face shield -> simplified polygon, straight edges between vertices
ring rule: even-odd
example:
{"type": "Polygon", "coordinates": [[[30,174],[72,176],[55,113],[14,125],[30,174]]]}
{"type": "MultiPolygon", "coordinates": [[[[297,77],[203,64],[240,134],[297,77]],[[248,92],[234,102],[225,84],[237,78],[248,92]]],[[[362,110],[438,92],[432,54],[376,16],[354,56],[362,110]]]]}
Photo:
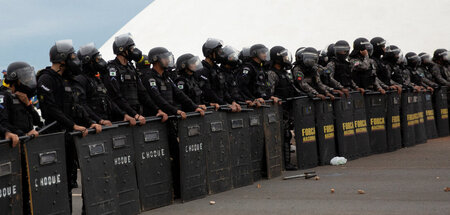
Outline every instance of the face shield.
{"type": "Polygon", "coordinates": [[[438,55],[443,57],[442,58],[445,62],[449,63],[450,61],[450,57],[449,53],[450,55],[449,51],[445,51],[447,52],[443,52],[438,55]]]}
{"type": "Polygon", "coordinates": [[[309,67],[311,67],[318,63],[318,55],[317,53],[309,52],[306,52],[302,53],[302,58],[303,64],[309,67]]]}
{"type": "Polygon", "coordinates": [[[291,52],[290,52],[286,49],[285,49],[279,53],[277,54],[282,57],[282,62],[286,65],[291,65],[293,60],[291,52]]]}
{"type": "Polygon", "coordinates": [[[425,54],[421,56],[420,57],[423,64],[430,64],[432,63],[432,59],[430,55],[429,54],[425,54]]]}
{"type": "Polygon", "coordinates": [[[36,81],[36,76],[33,67],[26,67],[16,70],[17,77],[20,83],[25,86],[33,90],[35,89],[37,84],[36,81]]]}
{"type": "Polygon", "coordinates": [[[57,41],[55,44],[57,52],[58,52],[62,59],[67,59],[68,57],[68,55],[66,54],[74,52],[74,50],[72,40],[59,40],[61,41],[57,41]]]}
{"type": "Polygon", "coordinates": [[[269,49],[265,48],[261,48],[256,50],[256,57],[259,59],[263,62],[271,61],[270,60],[270,58],[269,49]]]}
{"type": "Polygon", "coordinates": [[[190,71],[195,72],[199,71],[204,68],[203,67],[203,66],[199,57],[197,56],[195,56],[186,61],[187,67],[190,71]]]}
{"type": "Polygon", "coordinates": [[[421,58],[417,55],[412,55],[414,56],[409,56],[407,59],[408,66],[409,65],[413,67],[415,67],[420,66],[421,62],[421,58]]]}
{"type": "Polygon", "coordinates": [[[162,67],[166,69],[169,68],[173,68],[174,66],[174,56],[171,52],[167,52],[162,54],[157,55],[157,56],[162,67]]]}
{"type": "Polygon", "coordinates": [[[363,41],[365,42],[360,42],[361,47],[360,51],[368,50],[370,47],[371,43],[368,41],[363,41]]]}
{"type": "MultiPolygon", "coordinates": [[[[127,44],[131,38],[132,41],[132,35],[129,33],[125,33],[127,34],[122,34],[116,37],[115,36],[115,40],[114,42],[117,46],[118,47],[122,47],[130,44],[127,44]]],[[[118,50],[121,51],[125,51],[123,50],[118,50]]]]}

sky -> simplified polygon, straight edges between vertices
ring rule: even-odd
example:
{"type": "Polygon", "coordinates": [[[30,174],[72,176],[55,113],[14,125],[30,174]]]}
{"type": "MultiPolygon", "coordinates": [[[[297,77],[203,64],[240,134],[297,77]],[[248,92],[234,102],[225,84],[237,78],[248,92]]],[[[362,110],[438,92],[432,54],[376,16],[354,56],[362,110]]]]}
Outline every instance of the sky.
{"type": "Polygon", "coordinates": [[[34,66],[36,71],[49,65],[49,49],[57,40],[66,39],[72,39],[75,49],[90,42],[94,42],[98,48],[112,35],[154,0],[135,0],[131,1],[103,0],[85,0],[69,1],[47,0],[0,0],[0,71],[7,68],[9,64],[15,61],[24,61],[34,66]]]}

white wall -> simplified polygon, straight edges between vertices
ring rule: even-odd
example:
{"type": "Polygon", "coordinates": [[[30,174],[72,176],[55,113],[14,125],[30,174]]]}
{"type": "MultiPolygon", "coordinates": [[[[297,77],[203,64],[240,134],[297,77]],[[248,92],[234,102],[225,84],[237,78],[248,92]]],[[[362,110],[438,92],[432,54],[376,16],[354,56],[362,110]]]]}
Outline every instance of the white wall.
{"type": "Polygon", "coordinates": [[[369,40],[376,36],[382,36],[391,44],[399,46],[405,53],[410,51],[419,52],[425,51],[431,53],[438,48],[450,48],[450,0],[297,0],[156,0],[146,8],[109,39],[100,49],[105,59],[113,59],[112,44],[114,37],[120,34],[129,32],[133,34],[136,45],[146,54],[152,48],[158,46],[164,46],[174,53],[175,57],[188,52],[202,56],[201,47],[208,37],[221,38],[225,44],[231,45],[238,49],[258,43],[262,43],[269,47],[276,45],[282,45],[294,52],[300,46],[312,46],[318,49],[322,49],[329,44],[345,38],[351,45],[356,37],[365,37],[369,40]]]}

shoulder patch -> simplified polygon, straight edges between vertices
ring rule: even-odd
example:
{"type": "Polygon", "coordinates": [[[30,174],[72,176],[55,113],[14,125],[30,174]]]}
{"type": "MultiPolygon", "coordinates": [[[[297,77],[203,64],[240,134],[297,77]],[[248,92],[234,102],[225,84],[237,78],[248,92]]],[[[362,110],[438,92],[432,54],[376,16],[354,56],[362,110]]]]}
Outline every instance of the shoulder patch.
{"type": "Polygon", "coordinates": [[[40,87],[46,91],[48,92],[51,90],[43,84],[42,83],[40,87]]]}
{"type": "Polygon", "coordinates": [[[149,79],[149,83],[151,87],[156,87],[157,86],[156,81],[156,80],[152,78],[153,79],[149,79]]]}
{"type": "Polygon", "coordinates": [[[115,77],[117,74],[117,69],[113,67],[109,68],[109,74],[111,77],[115,77]]]}
{"type": "Polygon", "coordinates": [[[205,80],[208,80],[208,78],[203,75],[200,76],[200,77],[205,80]]]}
{"type": "Polygon", "coordinates": [[[297,72],[297,80],[300,81],[303,79],[303,75],[300,71],[298,74],[297,72]]]}
{"type": "Polygon", "coordinates": [[[249,73],[250,69],[248,67],[244,67],[243,69],[243,73],[242,71],[243,75],[247,75],[249,73]]]}
{"type": "Polygon", "coordinates": [[[179,83],[178,83],[177,87],[181,90],[185,89],[184,88],[184,84],[181,82],[179,83]]]}

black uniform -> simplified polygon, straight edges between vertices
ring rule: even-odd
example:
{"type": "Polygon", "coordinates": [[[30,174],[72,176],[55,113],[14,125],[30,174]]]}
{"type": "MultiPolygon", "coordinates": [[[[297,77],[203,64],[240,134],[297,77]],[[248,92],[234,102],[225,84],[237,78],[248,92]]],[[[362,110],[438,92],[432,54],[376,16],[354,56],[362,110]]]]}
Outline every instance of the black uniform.
{"type": "Polygon", "coordinates": [[[404,69],[398,69],[394,70],[394,72],[392,76],[392,79],[396,82],[402,85],[403,88],[410,89],[414,88],[416,85],[411,80],[411,70],[410,70],[406,68],[404,69]]]}
{"type": "Polygon", "coordinates": [[[422,77],[422,81],[426,84],[431,87],[436,88],[439,86],[436,82],[433,81],[433,76],[431,72],[431,68],[433,67],[433,64],[421,64],[417,69],[417,71],[418,75],[422,77]]]}
{"type": "Polygon", "coordinates": [[[268,80],[268,76],[263,63],[258,63],[253,60],[249,60],[251,61],[246,63],[243,66],[241,74],[241,78],[239,82],[240,89],[244,96],[253,100],[257,98],[269,99],[271,97],[270,93],[270,84],[268,80]]]}
{"type": "Polygon", "coordinates": [[[40,117],[39,115],[32,105],[27,106],[18,99],[16,95],[11,92],[12,91],[3,85],[0,89],[0,112],[2,121],[1,124],[7,129],[11,132],[16,134],[20,136],[26,135],[29,131],[33,130],[33,125],[41,126],[40,117]]]}
{"type": "Polygon", "coordinates": [[[342,90],[344,87],[341,83],[334,78],[334,73],[333,75],[332,70],[329,70],[328,67],[321,66],[320,64],[318,65],[316,65],[320,68],[319,70],[319,74],[321,78],[322,83],[328,86],[338,90],[342,90]]]}
{"type": "Polygon", "coordinates": [[[197,73],[190,75],[184,72],[183,72],[175,81],[176,86],[182,91],[196,104],[207,104],[206,100],[205,100],[203,92],[201,88],[206,84],[207,78],[197,73]]]}
{"type": "Polygon", "coordinates": [[[110,97],[117,105],[129,115],[133,117],[137,114],[148,116],[152,116],[156,114],[160,108],[152,101],[141,81],[133,65],[129,61],[126,65],[122,65],[117,58],[116,59],[108,62],[107,70],[108,72],[103,76],[103,81],[110,97]]]}
{"type": "Polygon", "coordinates": [[[437,63],[435,63],[431,69],[431,72],[433,76],[434,82],[438,83],[439,85],[444,86],[450,87],[450,71],[444,66],[437,63]]]}
{"type": "MultiPolygon", "coordinates": [[[[209,97],[209,102],[213,103],[217,103],[221,105],[224,105],[228,103],[232,103],[233,101],[226,87],[225,75],[221,71],[219,67],[215,64],[211,65],[207,62],[204,59],[202,62],[203,68],[199,73],[208,79],[209,85],[211,89],[211,91],[207,97],[209,97]]],[[[204,92],[206,92],[205,89],[204,92]]]]}
{"type": "Polygon", "coordinates": [[[222,65],[221,64],[220,70],[221,68],[223,75],[224,73],[227,88],[230,96],[233,101],[242,102],[244,102],[248,100],[253,100],[242,93],[240,88],[239,86],[239,82],[242,76],[242,70],[239,68],[228,68],[222,65]]]}
{"type": "Polygon", "coordinates": [[[176,115],[178,110],[182,109],[185,111],[194,111],[198,106],[185,94],[179,89],[168,75],[169,74],[164,73],[161,75],[155,70],[153,69],[150,71],[142,74],[141,78],[144,86],[147,90],[156,103],[160,106],[162,110],[170,115],[176,115]]]}
{"type": "Polygon", "coordinates": [[[98,123],[102,120],[118,121],[122,120],[126,112],[120,109],[118,105],[112,101],[108,95],[107,90],[101,78],[86,74],[82,74],[75,77],[75,80],[79,83],[77,86],[82,93],[80,96],[80,102],[89,114],[90,117],[98,123]]]}

